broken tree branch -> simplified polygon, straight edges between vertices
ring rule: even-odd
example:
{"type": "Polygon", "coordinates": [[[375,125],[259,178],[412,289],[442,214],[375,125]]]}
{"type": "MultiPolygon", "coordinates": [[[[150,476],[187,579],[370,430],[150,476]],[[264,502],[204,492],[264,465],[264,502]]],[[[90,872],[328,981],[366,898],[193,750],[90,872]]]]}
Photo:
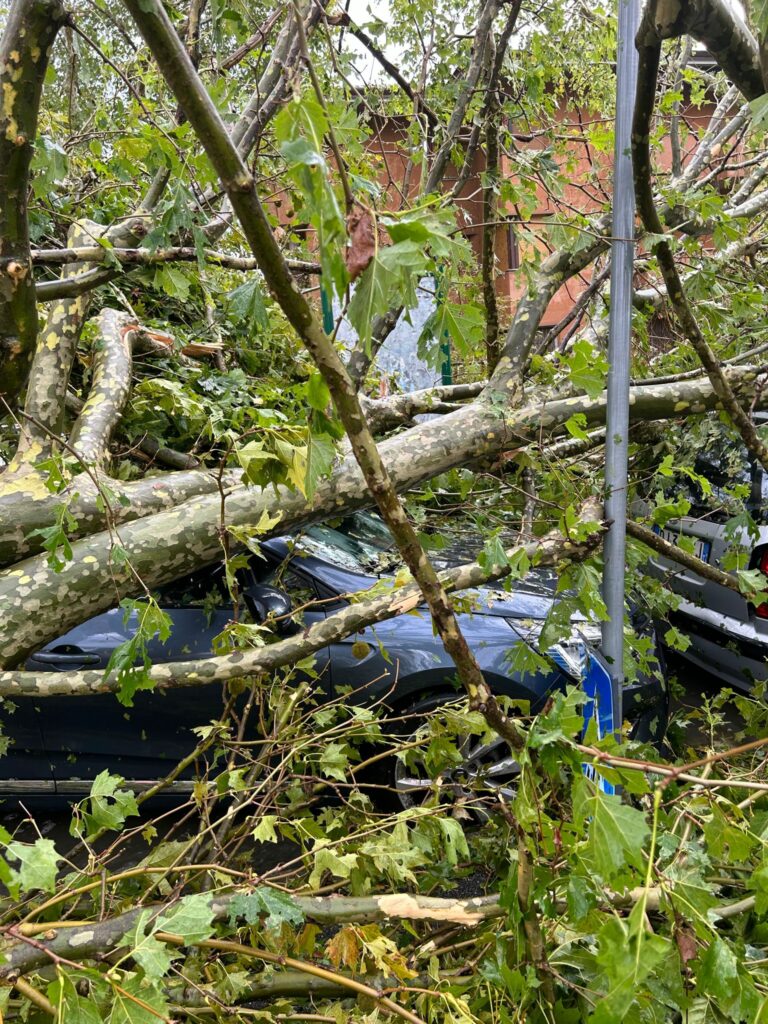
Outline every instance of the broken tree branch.
{"type": "MultiPolygon", "coordinates": [[[[469,696],[472,709],[482,712],[491,727],[513,746],[521,746],[522,740],[491,692],[475,656],[466,641],[446,593],[407,516],[370,431],[355,388],[330,338],[326,335],[287,269],[256,191],[255,182],[231,140],[208,93],[180,44],[169,18],[159,0],[124,0],[153,54],[164,78],[179,100],[222,183],[246,237],[275,298],[323,376],[369,491],[394,539],[402,559],[418,583],[446,651],[456,666],[458,675],[469,696]]],[[[490,28],[497,0],[488,0],[482,12],[490,28]]]]}
{"type": "Polygon", "coordinates": [[[82,462],[88,465],[101,463],[106,455],[110,438],[130,392],[132,363],[131,346],[131,335],[137,328],[128,315],[105,307],[97,317],[98,339],[94,347],[91,388],[70,435],[70,444],[77,452],[82,462]]]}
{"type": "MultiPolygon", "coordinates": [[[[196,686],[269,673],[298,661],[366,627],[412,610],[423,604],[422,591],[414,584],[394,588],[388,593],[352,604],[328,616],[305,631],[267,646],[217,657],[193,661],[154,665],[149,671],[149,677],[157,688],[196,686]]],[[[119,690],[120,683],[116,673],[106,677],[101,669],[74,673],[0,672],[0,696],[31,694],[40,697],[62,695],[77,696],[119,690]]],[[[599,542],[599,531],[582,544],[573,544],[557,531],[552,531],[540,540],[508,551],[509,558],[513,559],[522,551],[539,565],[554,564],[565,558],[583,558],[599,542]]],[[[483,567],[476,561],[439,573],[439,585],[449,592],[469,589],[505,578],[510,572],[509,564],[483,567]]],[[[598,518],[600,511],[596,505],[590,505],[583,512],[585,519],[598,518]]]]}

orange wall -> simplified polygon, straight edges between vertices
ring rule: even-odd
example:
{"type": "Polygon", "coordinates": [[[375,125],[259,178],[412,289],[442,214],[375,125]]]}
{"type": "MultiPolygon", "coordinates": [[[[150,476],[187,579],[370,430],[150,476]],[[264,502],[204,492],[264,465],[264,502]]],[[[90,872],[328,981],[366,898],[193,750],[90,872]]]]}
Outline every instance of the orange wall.
{"type": "MultiPolygon", "coordinates": [[[[585,213],[606,209],[610,194],[612,157],[595,151],[584,133],[592,121],[587,113],[567,106],[567,98],[558,108],[559,138],[566,138],[566,155],[555,157],[561,167],[566,159],[573,170],[561,196],[554,198],[537,185],[537,207],[528,223],[521,226],[514,209],[499,209],[499,221],[508,216],[513,227],[516,223],[536,236],[535,247],[543,252],[549,251],[547,220],[571,217],[574,210],[585,213]]],[[[397,207],[405,196],[412,200],[419,191],[420,167],[408,165],[406,128],[394,121],[381,121],[373,127],[368,149],[380,157],[380,180],[388,195],[388,206],[397,207]]],[[[511,264],[507,225],[496,228],[497,277],[496,285],[504,315],[509,316],[526,288],[526,277],[511,264]]],[[[470,174],[458,197],[458,204],[464,217],[464,233],[479,256],[482,231],[482,197],[481,176],[484,160],[482,152],[477,152],[470,174]]],[[[542,326],[553,326],[568,312],[589,283],[591,273],[587,270],[561,288],[549,304],[542,326]]],[[[681,112],[681,120],[687,124],[688,136],[683,145],[684,157],[694,149],[710,118],[713,107],[709,104],[702,107],[686,107],[681,112]]],[[[671,169],[671,148],[668,134],[657,156],[657,167],[662,173],[671,169]]],[[[549,143],[548,134],[530,141],[518,140],[518,147],[524,149],[546,148],[549,143]]],[[[532,243],[526,240],[516,245],[519,264],[524,264],[532,243]]],[[[450,166],[442,190],[449,191],[457,181],[457,169],[450,166]]],[[[502,176],[515,177],[514,162],[502,157],[502,176]]]]}

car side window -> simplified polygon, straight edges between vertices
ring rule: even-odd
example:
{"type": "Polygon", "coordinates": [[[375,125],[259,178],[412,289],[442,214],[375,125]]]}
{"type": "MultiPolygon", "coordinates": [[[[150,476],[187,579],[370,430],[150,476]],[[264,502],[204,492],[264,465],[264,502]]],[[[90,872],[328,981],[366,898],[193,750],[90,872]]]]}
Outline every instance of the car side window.
{"type": "Polygon", "coordinates": [[[310,578],[296,571],[293,567],[290,558],[276,565],[272,563],[252,566],[254,578],[258,583],[278,588],[289,594],[294,608],[302,607],[317,601],[318,593],[314,583],[310,578]]]}
{"type": "Polygon", "coordinates": [[[193,572],[160,588],[158,592],[158,599],[161,606],[167,609],[202,608],[220,608],[232,603],[226,587],[223,565],[217,565],[193,572]]]}

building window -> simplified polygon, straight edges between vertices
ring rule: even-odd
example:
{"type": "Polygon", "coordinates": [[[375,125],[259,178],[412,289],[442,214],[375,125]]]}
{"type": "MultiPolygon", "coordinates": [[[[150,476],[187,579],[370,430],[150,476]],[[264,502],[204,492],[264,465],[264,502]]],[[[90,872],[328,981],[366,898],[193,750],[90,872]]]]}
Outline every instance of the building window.
{"type": "Polygon", "coordinates": [[[507,251],[507,270],[511,271],[519,269],[520,264],[519,259],[519,253],[517,240],[513,221],[508,221],[506,227],[507,251]]]}

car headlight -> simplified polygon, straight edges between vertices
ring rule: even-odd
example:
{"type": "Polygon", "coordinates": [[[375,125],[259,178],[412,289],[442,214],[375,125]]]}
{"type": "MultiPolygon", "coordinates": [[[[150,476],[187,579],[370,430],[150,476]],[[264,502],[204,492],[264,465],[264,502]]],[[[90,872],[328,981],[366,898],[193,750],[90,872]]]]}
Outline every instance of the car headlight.
{"type": "Polygon", "coordinates": [[[540,642],[541,632],[544,624],[543,620],[517,619],[508,618],[507,622],[520,636],[523,641],[536,648],[540,653],[549,658],[564,672],[578,682],[582,680],[586,671],[588,660],[588,646],[599,647],[602,637],[602,633],[600,624],[575,615],[571,619],[571,630],[570,635],[547,649],[542,648],[540,642]]]}

